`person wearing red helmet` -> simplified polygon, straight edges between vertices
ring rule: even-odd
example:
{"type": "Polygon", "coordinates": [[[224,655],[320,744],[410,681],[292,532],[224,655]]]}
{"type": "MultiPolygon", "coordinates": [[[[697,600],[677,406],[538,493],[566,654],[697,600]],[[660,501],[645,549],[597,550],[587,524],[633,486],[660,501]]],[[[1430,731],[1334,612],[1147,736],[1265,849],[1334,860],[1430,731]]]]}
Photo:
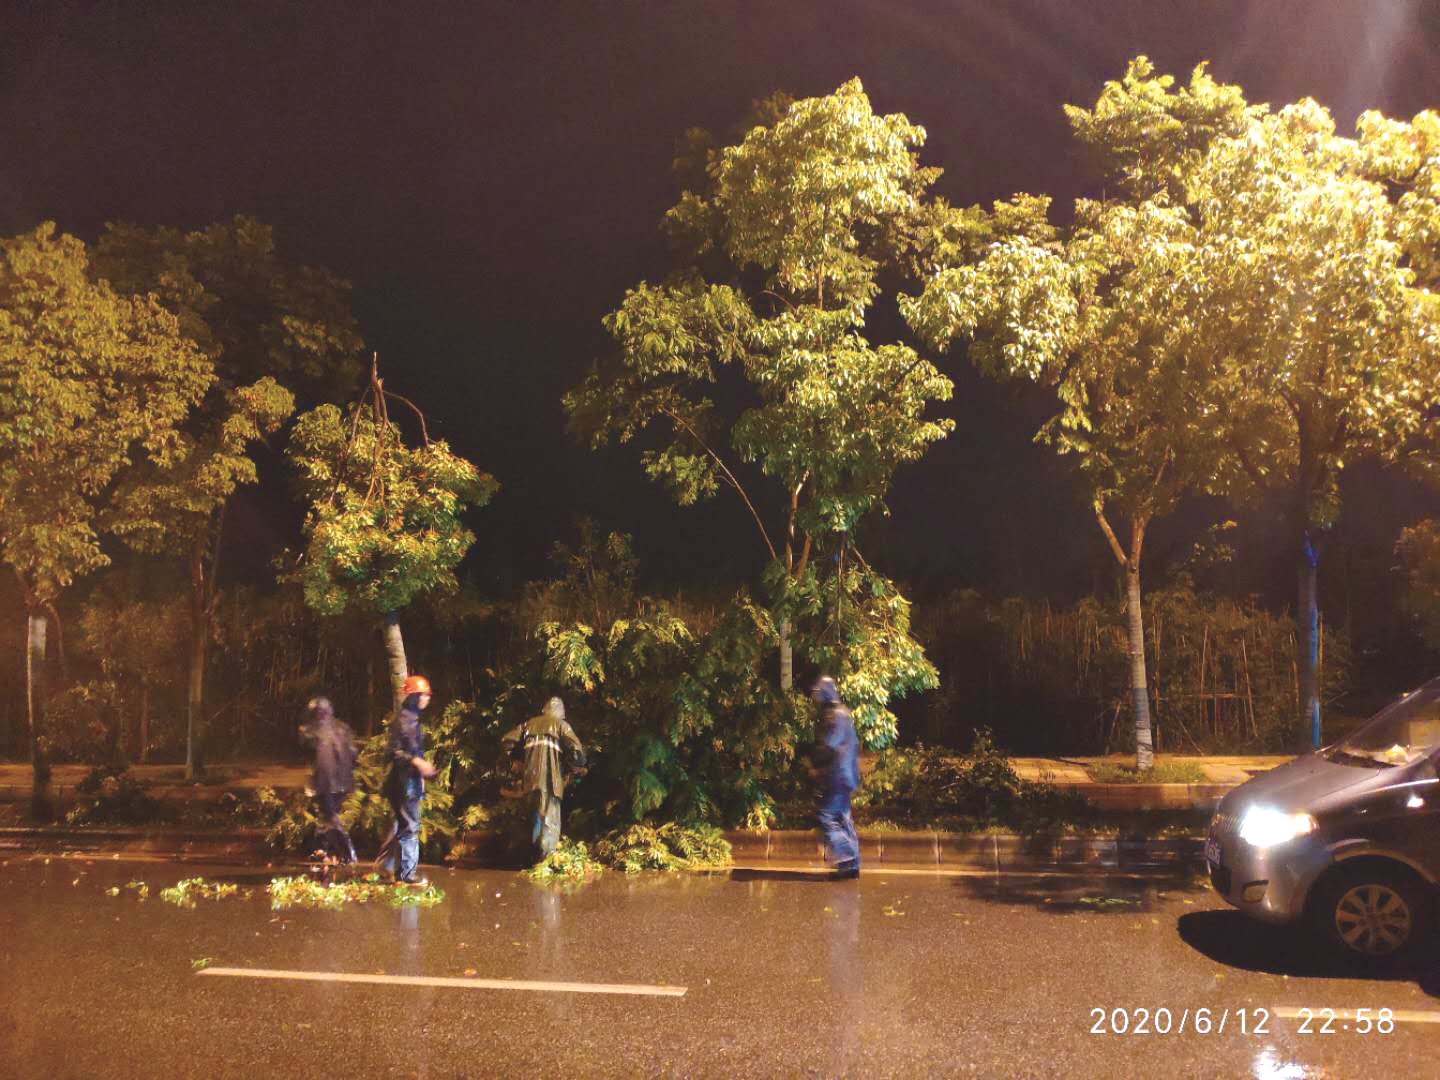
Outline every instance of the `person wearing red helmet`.
{"type": "Polygon", "coordinates": [[[395,813],[395,827],[377,857],[377,864],[394,872],[397,881],[415,883],[419,860],[419,840],[420,802],[424,794],[425,780],[436,776],[437,770],[424,756],[424,733],[419,717],[431,700],[431,685],[424,676],[411,674],[402,686],[403,701],[389,724],[390,763],[382,789],[395,813]]]}

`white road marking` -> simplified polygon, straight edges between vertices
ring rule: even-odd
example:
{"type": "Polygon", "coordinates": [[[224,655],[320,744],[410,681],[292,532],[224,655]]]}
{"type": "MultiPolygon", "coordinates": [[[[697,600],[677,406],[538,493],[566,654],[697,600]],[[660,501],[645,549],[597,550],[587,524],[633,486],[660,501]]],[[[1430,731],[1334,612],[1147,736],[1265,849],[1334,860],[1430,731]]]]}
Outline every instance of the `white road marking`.
{"type": "Polygon", "coordinates": [[[264,979],[392,985],[603,994],[680,997],[686,994],[687,988],[682,986],[635,984],[612,984],[577,982],[507,980],[472,977],[440,977],[221,967],[206,967],[197,973],[203,976],[222,976],[264,979]]]}
{"type": "MultiPolygon", "coordinates": [[[[1354,1022],[1357,1018],[1357,1011],[1352,1009],[1335,1009],[1311,1007],[1304,1008],[1280,1007],[1273,1010],[1275,1016],[1284,1019],[1302,1019],[1307,1017],[1322,1023],[1333,1011],[1333,1019],[1338,1021],[1354,1022]]],[[[1424,1023],[1440,1024],[1440,1011],[1424,1011],[1390,1010],[1390,1018],[1397,1022],[1424,1023]]],[[[1362,1010],[1368,1018],[1373,1024],[1379,1021],[1379,1008],[1371,1008],[1362,1010]]]]}

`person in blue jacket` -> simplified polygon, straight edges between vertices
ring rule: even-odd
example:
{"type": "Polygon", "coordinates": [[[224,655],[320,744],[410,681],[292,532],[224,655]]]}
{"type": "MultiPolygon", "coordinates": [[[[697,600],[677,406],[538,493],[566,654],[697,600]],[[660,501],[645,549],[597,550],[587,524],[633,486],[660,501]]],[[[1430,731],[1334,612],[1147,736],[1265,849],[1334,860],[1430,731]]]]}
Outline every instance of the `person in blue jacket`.
{"type": "Polygon", "coordinates": [[[353,774],[357,753],[354,736],[350,727],[335,717],[332,703],[323,696],[312,699],[307,706],[308,718],[300,727],[300,740],[314,751],[314,759],[311,786],[316,805],[320,839],[324,852],[339,862],[347,865],[356,863],[355,850],[339,814],[346,796],[354,789],[353,774]]]}
{"type": "Polygon", "coordinates": [[[851,812],[851,797],[859,785],[859,745],[850,711],[841,700],[835,681],[829,677],[822,677],[814,688],[812,699],[818,708],[812,759],[812,766],[817,786],[816,803],[818,823],[826,848],[826,858],[837,879],[856,878],[860,872],[860,856],[859,843],[851,812]]]}
{"type": "Polygon", "coordinates": [[[423,675],[409,675],[402,686],[404,700],[389,724],[389,745],[390,763],[382,789],[395,814],[395,826],[376,859],[376,864],[388,869],[392,868],[398,882],[424,884],[416,881],[419,859],[420,802],[425,790],[425,780],[434,777],[438,771],[424,756],[424,733],[419,716],[431,701],[431,685],[423,675]]]}

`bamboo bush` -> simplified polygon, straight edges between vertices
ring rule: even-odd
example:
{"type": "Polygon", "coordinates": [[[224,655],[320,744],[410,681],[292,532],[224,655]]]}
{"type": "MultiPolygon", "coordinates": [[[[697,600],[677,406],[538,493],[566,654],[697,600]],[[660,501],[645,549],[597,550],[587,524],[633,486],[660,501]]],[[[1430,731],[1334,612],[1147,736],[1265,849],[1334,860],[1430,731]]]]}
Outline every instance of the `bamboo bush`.
{"type": "MultiPolygon", "coordinates": [[[[990,725],[1011,752],[1098,754],[1132,750],[1134,732],[1127,723],[1126,641],[1123,603],[1086,598],[1068,607],[1016,598],[993,602],[966,590],[916,612],[920,637],[942,673],[942,687],[915,722],[915,734],[942,745],[961,745],[976,725],[990,725]]],[[[1183,582],[1152,591],[1145,623],[1151,702],[1156,720],[1157,748],[1170,752],[1258,752],[1282,749],[1293,735],[1298,706],[1294,620],[1262,610],[1255,601],[1201,595],[1183,582]]],[[[1342,634],[1324,628],[1324,695],[1332,703],[1347,688],[1348,646],[1342,634]]]]}

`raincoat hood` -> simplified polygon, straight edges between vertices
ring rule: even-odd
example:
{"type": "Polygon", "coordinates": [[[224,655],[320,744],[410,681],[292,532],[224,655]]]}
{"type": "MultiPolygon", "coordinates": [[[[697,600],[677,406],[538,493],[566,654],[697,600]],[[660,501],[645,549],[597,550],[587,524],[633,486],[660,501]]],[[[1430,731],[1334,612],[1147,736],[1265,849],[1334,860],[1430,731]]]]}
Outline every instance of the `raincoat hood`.
{"type": "Polygon", "coordinates": [[[812,693],[812,700],[817,704],[822,706],[837,705],[841,702],[837,685],[831,677],[823,677],[816,685],[812,693]]]}

